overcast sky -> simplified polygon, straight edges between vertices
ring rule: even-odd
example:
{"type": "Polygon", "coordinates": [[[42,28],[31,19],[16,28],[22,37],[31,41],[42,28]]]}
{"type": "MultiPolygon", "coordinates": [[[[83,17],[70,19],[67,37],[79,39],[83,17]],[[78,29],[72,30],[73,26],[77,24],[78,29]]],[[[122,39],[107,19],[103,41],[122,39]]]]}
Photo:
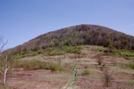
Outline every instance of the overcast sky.
{"type": "Polygon", "coordinates": [[[51,31],[70,26],[74,25],[83,24],[94,24],[108,27],[118,31],[120,31],[134,36],[134,0],[0,0],[0,35],[3,35],[5,41],[8,40],[7,48],[13,47],[21,44],[37,36],[48,32],[51,31]]]}

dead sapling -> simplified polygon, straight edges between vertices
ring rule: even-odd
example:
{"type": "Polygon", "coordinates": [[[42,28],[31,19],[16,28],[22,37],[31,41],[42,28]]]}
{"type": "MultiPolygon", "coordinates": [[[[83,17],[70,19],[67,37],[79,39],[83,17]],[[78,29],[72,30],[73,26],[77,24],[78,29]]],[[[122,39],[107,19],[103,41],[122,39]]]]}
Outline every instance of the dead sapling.
{"type": "Polygon", "coordinates": [[[11,52],[10,52],[6,50],[4,50],[4,46],[8,43],[6,42],[7,43],[2,43],[2,37],[0,37],[0,44],[1,42],[0,47],[0,74],[2,74],[3,78],[2,76],[2,80],[4,87],[6,85],[7,75],[8,70],[10,69],[13,63],[13,61],[12,57],[11,52]]]}
{"type": "Polygon", "coordinates": [[[106,69],[103,73],[102,80],[104,84],[105,87],[107,87],[111,86],[113,78],[112,79],[113,72],[111,72],[107,70],[106,69]]]}
{"type": "Polygon", "coordinates": [[[98,65],[101,65],[103,63],[103,59],[99,54],[97,57],[96,63],[97,61],[98,65]]]}

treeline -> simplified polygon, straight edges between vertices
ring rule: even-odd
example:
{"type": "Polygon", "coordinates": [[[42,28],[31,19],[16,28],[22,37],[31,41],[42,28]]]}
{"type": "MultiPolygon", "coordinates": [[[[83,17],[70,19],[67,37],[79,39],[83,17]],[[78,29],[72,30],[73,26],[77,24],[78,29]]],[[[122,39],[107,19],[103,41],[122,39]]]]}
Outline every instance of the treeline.
{"type": "Polygon", "coordinates": [[[134,37],[129,35],[123,34],[125,33],[118,32],[106,27],[94,25],[89,25],[81,24],[83,25],[78,25],[66,28],[63,28],[59,30],[47,33],[39,36],[25,43],[14,48],[14,54],[19,53],[23,51],[23,52],[28,50],[35,51],[41,49],[45,49],[49,47],[60,47],[62,50],[62,46],[66,45],[67,46],[85,45],[97,45],[106,47],[110,47],[118,49],[122,49],[133,50],[134,48],[134,37]]]}

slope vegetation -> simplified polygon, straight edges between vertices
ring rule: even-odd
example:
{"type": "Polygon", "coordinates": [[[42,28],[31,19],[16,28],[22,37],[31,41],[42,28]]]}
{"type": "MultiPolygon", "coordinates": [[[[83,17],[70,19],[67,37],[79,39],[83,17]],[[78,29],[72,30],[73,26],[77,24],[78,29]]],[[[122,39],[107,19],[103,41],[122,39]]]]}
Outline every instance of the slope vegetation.
{"type": "Polygon", "coordinates": [[[61,29],[44,34],[41,35],[33,39],[32,39],[25,43],[14,48],[13,49],[15,54],[29,50],[34,51],[36,51],[40,49],[45,49],[49,47],[57,47],[62,48],[64,46],[68,46],[85,45],[97,45],[111,48],[122,49],[126,49],[133,50],[134,48],[134,37],[117,31],[111,29],[106,27],[96,25],[92,25],[82,24],[83,25],[78,25],[65,28],[61,28],[61,29]]]}

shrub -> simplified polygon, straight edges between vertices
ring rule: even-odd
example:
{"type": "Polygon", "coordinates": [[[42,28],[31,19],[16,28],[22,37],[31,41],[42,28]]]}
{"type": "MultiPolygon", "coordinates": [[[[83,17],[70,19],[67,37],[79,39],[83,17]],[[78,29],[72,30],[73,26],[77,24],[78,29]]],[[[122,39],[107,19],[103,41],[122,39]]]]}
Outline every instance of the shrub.
{"type": "Polygon", "coordinates": [[[130,63],[129,67],[130,65],[130,68],[134,69],[134,63],[130,63]]]}
{"type": "Polygon", "coordinates": [[[72,46],[64,46],[61,48],[57,47],[49,48],[48,50],[50,51],[49,55],[53,56],[58,55],[62,55],[66,53],[80,53],[81,48],[80,47],[72,46]]]}
{"type": "Polygon", "coordinates": [[[15,58],[17,59],[22,58],[29,56],[35,56],[44,52],[41,48],[40,50],[33,51],[29,50],[15,54],[15,58]]]}
{"type": "Polygon", "coordinates": [[[120,55],[123,56],[130,57],[134,57],[134,53],[126,52],[120,52],[120,55]]]}
{"type": "Polygon", "coordinates": [[[93,48],[90,50],[94,51],[99,52],[105,52],[109,51],[105,48],[93,48]]]}
{"type": "Polygon", "coordinates": [[[51,65],[53,64],[51,64],[49,68],[51,69],[49,70],[56,71],[64,71],[64,68],[56,64],[51,65]]]}
{"type": "Polygon", "coordinates": [[[64,46],[64,50],[68,53],[80,53],[80,49],[82,49],[80,47],[72,46],[64,46]]]}
{"type": "Polygon", "coordinates": [[[45,51],[42,49],[37,51],[39,55],[40,54],[41,54],[45,51]]]}
{"type": "Polygon", "coordinates": [[[111,73],[107,70],[103,72],[103,76],[102,79],[104,83],[104,86],[109,87],[111,83],[113,78],[112,77],[112,73],[111,73]]]}
{"type": "Polygon", "coordinates": [[[83,69],[82,75],[89,75],[90,74],[90,70],[86,69],[84,71],[83,69]]]}
{"type": "Polygon", "coordinates": [[[34,60],[28,61],[30,60],[21,61],[17,60],[14,62],[14,66],[12,67],[21,67],[28,70],[35,69],[44,69],[47,64],[46,62],[42,62],[38,60],[32,59],[34,60]]]}
{"type": "Polygon", "coordinates": [[[27,70],[30,70],[43,69],[55,71],[65,71],[64,67],[61,66],[56,64],[50,64],[46,62],[44,62],[37,60],[34,59],[30,61],[26,60],[24,61],[20,61],[16,60],[15,64],[14,62],[14,67],[21,67],[27,70]]]}
{"type": "Polygon", "coordinates": [[[34,56],[38,55],[38,52],[36,51],[34,51],[29,54],[30,56],[34,56]]]}
{"type": "Polygon", "coordinates": [[[96,61],[100,66],[102,64],[103,60],[103,58],[99,55],[97,55],[97,60],[96,61]]]}
{"type": "Polygon", "coordinates": [[[60,49],[56,48],[52,50],[49,54],[52,56],[58,55],[62,55],[66,53],[60,49]]]}
{"type": "Polygon", "coordinates": [[[27,70],[32,69],[37,69],[39,66],[38,67],[39,63],[39,62],[35,60],[31,61],[23,61],[21,65],[21,67],[25,68],[23,69],[29,69],[27,70]]]}

